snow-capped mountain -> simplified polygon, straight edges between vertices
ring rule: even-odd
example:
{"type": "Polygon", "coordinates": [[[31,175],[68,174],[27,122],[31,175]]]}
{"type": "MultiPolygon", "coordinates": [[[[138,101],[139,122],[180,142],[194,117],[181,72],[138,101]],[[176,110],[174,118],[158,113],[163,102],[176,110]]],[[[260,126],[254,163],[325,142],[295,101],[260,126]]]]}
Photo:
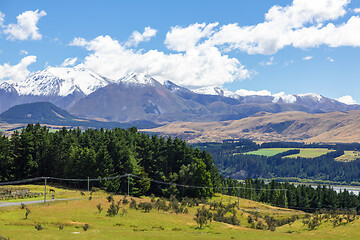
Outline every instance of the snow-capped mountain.
{"type": "Polygon", "coordinates": [[[132,72],[123,77],[118,80],[117,83],[124,85],[131,86],[156,86],[154,85],[158,82],[155,79],[148,75],[143,73],[136,73],[132,72]]]}
{"type": "Polygon", "coordinates": [[[201,88],[193,90],[193,92],[200,94],[209,95],[216,95],[233,98],[235,99],[239,99],[240,97],[239,95],[233,92],[219,88],[220,87],[204,87],[202,88],[201,88]]]}
{"type": "Polygon", "coordinates": [[[88,95],[93,92],[100,88],[105,86],[112,82],[108,79],[105,78],[90,70],[81,68],[67,68],[53,67],[49,67],[44,70],[37,72],[23,81],[19,82],[9,82],[16,90],[19,95],[48,96],[60,96],[64,97],[72,94],[75,92],[79,92],[88,95]]]}
{"type": "Polygon", "coordinates": [[[143,73],[130,73],[117,80],[108,79],[88,69],[76,68],[49,67],[41,71],[37,72],[22,81],[13,81],[9,80],[0,82],[0,113],[15,105],[27,103],[42,102],[49,102],[69,111],[75,115],[94,118],[101,118],[116,121],[148,120],[155,121],[213,121],[238,119],[250,116],[259,112],[265,112],[274,113],[288,111],[301,111],[311,113],[338,111],[360,110],[360,105],[347,105],[335,100],[316,94],[303,94],[289,95],[282,93],[271,95],[270,91],[250,91],[242,89],[233,92],[216,87],[209,87],[192,90],[177,85],[170,81],[166,81],[162,84],[152,77],[143,73]]]}

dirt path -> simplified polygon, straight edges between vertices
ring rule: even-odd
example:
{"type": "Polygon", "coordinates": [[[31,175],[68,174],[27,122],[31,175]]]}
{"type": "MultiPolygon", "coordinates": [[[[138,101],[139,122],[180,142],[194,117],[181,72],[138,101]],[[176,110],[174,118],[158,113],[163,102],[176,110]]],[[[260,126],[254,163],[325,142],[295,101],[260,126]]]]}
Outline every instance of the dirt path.
{"type": "MultiPolygon", "coordinates": [[[[44,200],[34,200],[36,201],[31,201],[15,202],[0,202],[0,208],[3,207],[20,206],[21,204],[22,203],[27,205],[30,204],[44,203],[44,200]]],[[[51,199],[45,201],[47,202],[58,201],[73,200],[80,199],[78,198],[69,198],[65,199],[53,199],[55,200],[51,199]]]]}

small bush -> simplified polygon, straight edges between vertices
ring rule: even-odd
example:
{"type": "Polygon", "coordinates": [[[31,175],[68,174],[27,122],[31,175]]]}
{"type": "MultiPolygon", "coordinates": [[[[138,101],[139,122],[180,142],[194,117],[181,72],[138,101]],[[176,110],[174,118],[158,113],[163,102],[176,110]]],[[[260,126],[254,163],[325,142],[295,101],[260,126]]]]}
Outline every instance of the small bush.
{"type": "Polygon", "coordinates": [[[82,190],[80,193],[81,196],[85,196],[85,194],[82,190]]]}
{"type": "Polygon", "coordinates": [[[109,202],[113,202],[114,201],[113,194],[110,194],[110,195],[106,197],[107,201],[109,202]]]}
{"type": "Polygon", "coordinates": [[[25,209],[26,207],[27,206],[23,203],[21,203],[21,209],[25,209]]]}
{"type": "Polygon", "coordinates": [[[25,214],[25,218],[26,220],[31,212],[29,208],[25,208],[26,212],[25,214]]]}
{"type": "Polygon", "coordinates": [[[113,216],[117,215],[117,214],[119,210],[119,209],[114,203],[113,201],[112,203],[109,207],[107,211],[107,215],[109,216],[113,216]]]}
{"type": "Polygon", "coordinates": [[[99,213],[101,213],[103,209],[101,204],[97,204],[97,208],[99,213]]]}
{"type": "Polygon", "coordinates": [[[152,204],[148,202],[143,202],[138,205],[139,208],[144,210],[144,212],[149,212],[152,208],[152,204]]]}
{"type": "Polygon", "coordinates": [[[64,226],[62,225],[60,225],[59,228],[59,230],[63,230],[64,226]]]}
{"type": "Polygon", "coordinates": [[[135,209],[137,209],[137,204],[136,199],[135,201],[132,197],[131,199],[130,208],[135,209]]]}
{"type": "Polygon", "coordinates": [[[128,199],[126,197],[125,195],[122,201],[123,204],[125,205],[129,203],[128,199]]]}
{"type": "Polygon", "coordinates": [[[89,227],[90,226],[86,223],[83,227],[83,230],[86,231],[87,231],[87,230],[89,227]]]}
{"type": "Polygon", "coordinates": [[[42,228],[41,224],[37,224],[36,226],[35,224],[35,229],[39,231],[43,230],[43,226],[42,228]]]}

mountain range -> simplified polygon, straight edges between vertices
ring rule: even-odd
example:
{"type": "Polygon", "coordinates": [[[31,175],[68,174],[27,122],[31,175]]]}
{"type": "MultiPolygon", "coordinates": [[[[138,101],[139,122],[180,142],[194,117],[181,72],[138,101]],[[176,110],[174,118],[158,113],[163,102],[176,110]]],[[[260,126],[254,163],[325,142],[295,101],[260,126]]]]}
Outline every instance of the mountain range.
{"type": "Polygon", "coordinates": [[[144,120],[161,123],[180,121],[187,121],[204,122],[234,120],[245,118],[261,112],[276,113],[291,111],[297,111],[309,113],[322,113],[338,111],[360,110],[360,105],[348,105],[332,99],[316,94],[306,94],[288,95],[282,94],[272,95],[241,95],[216,87],[211,87],[194,90],[179,86],[170,81],[166,81],[162,84],[147,74],[131,73],[119,79],[115,80],[104,77],[88,69],[78,68],[63,68],[49,67],[32,75],[24,80],[16,82],[9,80],[0,82],[0,113],[16,105],[27,103],[42,102],[50,102],[61,108],[66,110],[71,114],[77,117],[99,120],[126,122],[144,120]]]}

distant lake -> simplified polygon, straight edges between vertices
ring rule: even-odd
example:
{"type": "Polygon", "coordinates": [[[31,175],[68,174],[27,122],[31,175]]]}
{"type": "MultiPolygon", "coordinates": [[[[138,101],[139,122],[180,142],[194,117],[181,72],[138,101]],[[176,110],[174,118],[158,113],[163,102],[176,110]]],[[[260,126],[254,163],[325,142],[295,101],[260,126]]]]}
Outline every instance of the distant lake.
{"type": "MultiPolygon", "coordinates": [[[[347,186],[331,185],[324,185],[328,187],[328,186],[332,187],[338,194],[340,191],[344,191],[346,189],[349,193],[352,192],[356,195],[359,195],[360,190],[360,186],[347,186]]],[[[306,184],[300,184],[296,183],[298,184],[294,184],[295,186],[302,185],[309,185],[316,189],[318,185],[306,184]]],[[[321,183],[320,186],[323,186],[321,183]]]]}

